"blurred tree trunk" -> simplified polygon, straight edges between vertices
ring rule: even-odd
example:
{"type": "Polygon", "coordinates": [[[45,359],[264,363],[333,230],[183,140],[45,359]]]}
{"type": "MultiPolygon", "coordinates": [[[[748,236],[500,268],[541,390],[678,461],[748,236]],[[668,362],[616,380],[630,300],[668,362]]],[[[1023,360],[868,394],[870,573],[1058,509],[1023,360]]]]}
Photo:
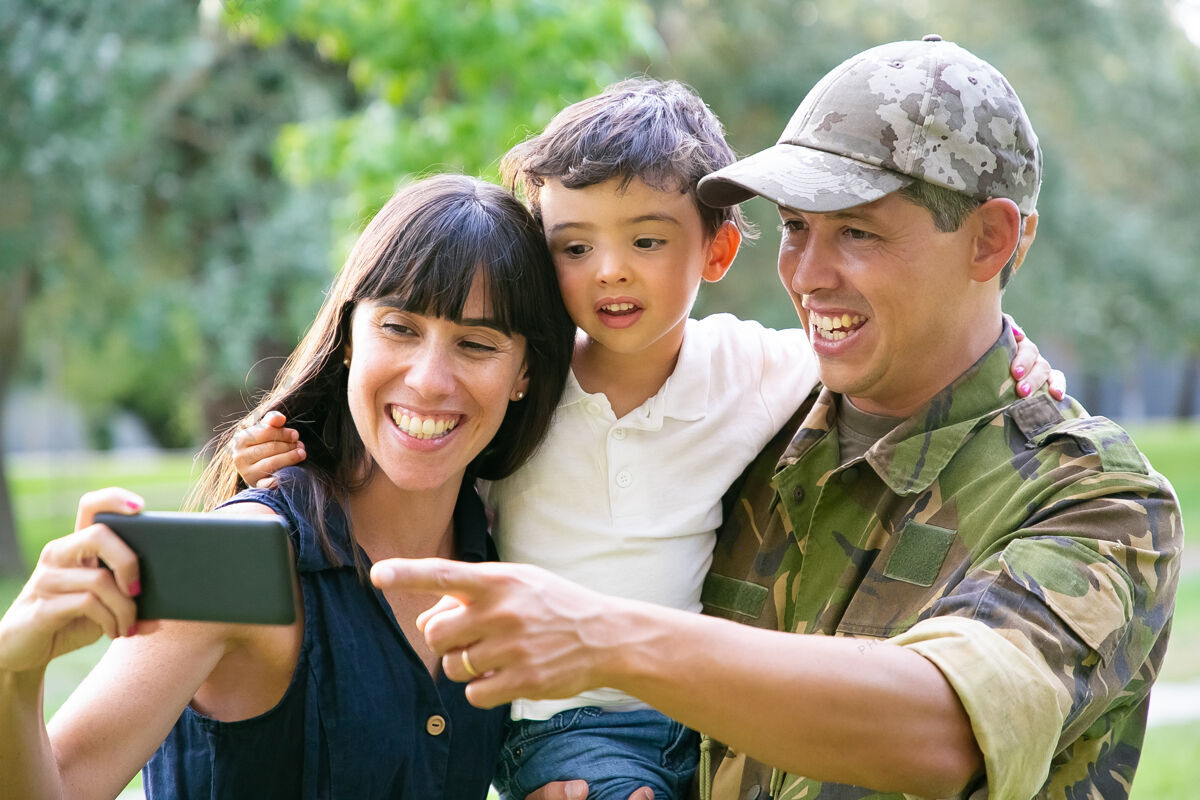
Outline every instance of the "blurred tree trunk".
{"type": "MultiPolygon", "coordinates": [[[[34,271],[31,265],[18,266],[3,282],[4,289],[0,296],[0,420],[9,388],[20,359],[21,333],[25,306],[33,291],[34,271]]],[[[3,426],[0,424],[0,577],[24,577],[27,572],[17,541],[14,509],[7,480],[3,426]]]]}
{"type": "Polygon", "coordinates": [[[1190,420],[1197,414],[1197,385],[1200,381],[1200,350],[1191,350],[1185,355],[1181,387],[1176,406],[1175,413],[1176,418],[1182,420],[1190,420]]]}

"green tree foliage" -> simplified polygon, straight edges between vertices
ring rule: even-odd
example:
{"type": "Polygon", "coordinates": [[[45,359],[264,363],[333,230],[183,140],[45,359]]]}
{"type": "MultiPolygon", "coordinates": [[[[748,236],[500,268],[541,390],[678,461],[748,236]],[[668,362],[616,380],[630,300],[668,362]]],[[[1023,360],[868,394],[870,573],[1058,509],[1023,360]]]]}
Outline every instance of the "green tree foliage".
{"type": "MultiPolygon", "coordinates": [[[[330,275],[329,200],[319,192],[296,190],[277,177],[271,155],[281,123],[299,120],[313,104],[342,108],[352,92],[339,72],[330,73],[309,47],[279,48],[268,53],[232,39],[217,25],[205,25],[195,6],[164,0],[136,3],[96,2],[4,4],[0,9],[0,38],[4,60],[0,83],[8,121],[0,130],[0,294],[6,305],[0,337],[0,399],[18,368],[66,393],[99,423],[123,407],[140,415],[163,445],[193,446],[226,411],[245,407],[241,396],[270,377],[250,370],[257,360],[286,353],[315,309],[330,275]]],[[[6,491],[0,491],[0,553],[5,569],[19,574],[6,491]]]]}
{"type": "Polygon", "coordinates": [[[268,48],[292,37],[314,43],[321,55],[344,67],[363,100],[353,114],[288,126],[279,140],[284,173],[300,184],[340,178],[345,181],[339,225],[354,231],[383,204],[404,177],[453,170],[495,178],[499,157],[513,144],[539,128],[564,105],[587,96],[613,80],[639,70],[660,47],[647,7],[633,0],[476,0],[448,5],[417,0],[349,0],[337,3],[315,0],[282,3],[246,1],[228,4],[228,23],[268,48]]]}

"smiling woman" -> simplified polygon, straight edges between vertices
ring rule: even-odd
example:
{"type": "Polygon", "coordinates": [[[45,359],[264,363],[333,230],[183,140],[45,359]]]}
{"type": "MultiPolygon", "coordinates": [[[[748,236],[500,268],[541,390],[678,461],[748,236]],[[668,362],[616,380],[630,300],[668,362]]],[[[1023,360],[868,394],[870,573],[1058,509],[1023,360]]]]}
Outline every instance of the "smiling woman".
{"type": "Polygon", "coordinates": [[[115,797],[142,765],[148,798],[193,796],[485,798],[507,718],[506,709],[475,709],[437,667],[437,658],[415,630],[415,616],[438,598],[414,593],[380,592],[366,578],[370,563],[393,556],[440,556],[472,562],[496,558],[473,479],[503,477],[525,460],[545,434],[567,372],[574,328],[564,310],[539,226],[513,196],[498,187],[461,176],[440,176],[401,189],[366,228],[307,333],[250,419],[274,410],[285,413],[302,432],[309,451],[303,464],[279,472],[277,486],[240,491],[229,448],[236,428],[222,436],[197,494],[215,513],[276,514],[288,522],[301,599],[293,625],[263,626],[136,619],[137,561],[132,551],[106,526],[90,524],[97,511],[137,512],[144,501],[119,488],[92,493],[79,502],[79,531],[47,544],[35,572],[0,623],[0,769],[14,797],[115,797]],[[55,656],[96,640],[103,633],[114,639],[103,660],[46,727],[41,723],[44,666],[55,656]]]}

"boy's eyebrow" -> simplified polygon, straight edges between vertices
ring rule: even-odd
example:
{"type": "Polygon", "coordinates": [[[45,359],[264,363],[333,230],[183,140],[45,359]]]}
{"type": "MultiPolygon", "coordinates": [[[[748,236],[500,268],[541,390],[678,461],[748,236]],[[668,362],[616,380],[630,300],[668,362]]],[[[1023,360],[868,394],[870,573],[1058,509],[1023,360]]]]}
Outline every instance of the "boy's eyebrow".
{"type": "MultiPolygon", "coordinates": [[[[638,224],[648,222],[661,222],[681,226],[682,224],[679,219],[672,215],[664,213],[653,213],[621,220],[621,225],[638,224]]],[[[576,228],[592,228],[595,224],[587,221],[565,221],[554,225],[546,230],[546,233],[555,233],[563,229],[576,228]]]]}

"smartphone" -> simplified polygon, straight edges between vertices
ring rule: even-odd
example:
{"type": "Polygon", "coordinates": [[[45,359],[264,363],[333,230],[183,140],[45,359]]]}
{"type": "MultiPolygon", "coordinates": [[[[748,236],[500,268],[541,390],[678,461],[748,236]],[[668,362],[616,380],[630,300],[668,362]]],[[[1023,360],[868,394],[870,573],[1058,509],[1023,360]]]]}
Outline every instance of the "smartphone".
{"type": "Polygon", "coordinates": [[[98,513],[94,520],[109,527],[138,554],[141,591],[136,599],[139,619],[172,619],[264,624],[291,624],[295,619],[295,570],[284,519],[271,515],[240,517],[221,514],[174,512],[145,512],[134,515],[98,513]]]}

